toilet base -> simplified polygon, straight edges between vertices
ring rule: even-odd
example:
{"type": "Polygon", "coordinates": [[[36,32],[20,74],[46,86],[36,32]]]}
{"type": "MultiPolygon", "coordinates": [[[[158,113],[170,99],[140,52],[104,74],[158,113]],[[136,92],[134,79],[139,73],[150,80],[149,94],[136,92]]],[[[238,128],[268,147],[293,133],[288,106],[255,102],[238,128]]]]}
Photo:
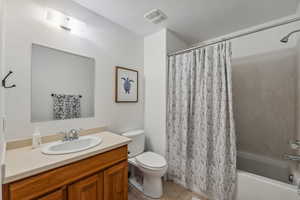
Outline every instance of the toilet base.
{"type": "MultiPolygon", "coordinates": [[[[156,178],[156,180],[151,180],[147,179],[147,181],[143,183],[143,186],[138,183],[135,179],[136,178],[130,178],[129,181],[129,183],[146,196],[152,199],[160,199],[163,193],[162,184],[161,178],[159,182],[156,178]]],[[[144,179],[145,181],[145,176],[144,179]]]]}
{"type": "Polygon", "coordinates": [[[128,160],[130,165],[131,166],[129,170],[130,170],[132,176],[130,178],[130,183],[143,193],[146,196],[152,199],[159,199],[163,195],[162,176],[166,173],[167,169],[167,164],[164,168],[156,169],[146,168],[136,163],[135,159],[132,158],[128,160]],[[135,171],[137,170],[141,172],[142,172],[142,181],[138,181],[136,180],[141,180],[135,175],[140,175],[135,171]]]}
{"type": "Polygon", "coordinates": [[[153,198],[159,198],[161,197],[163,193],[162,180],[160,177],[156,177],[144,175],[143,184],[143,191],[145,195],[150,197],[153,198]]]}
{"type": "Polygon", "coordinates": [[[139,184],[135,179],[136,178],[131,178],[130,177],[129,182],[131,185],[142,193],[143,193],[143,189],[142,185],[139,184]]]}

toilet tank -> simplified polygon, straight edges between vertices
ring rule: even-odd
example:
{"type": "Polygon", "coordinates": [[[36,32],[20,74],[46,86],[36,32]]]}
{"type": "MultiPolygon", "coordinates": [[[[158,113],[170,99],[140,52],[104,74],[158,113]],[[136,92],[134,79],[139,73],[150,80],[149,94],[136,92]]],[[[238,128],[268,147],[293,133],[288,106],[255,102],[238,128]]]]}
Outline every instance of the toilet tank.
{"type": "Polygon", "coordinates": [[[128,153],[129,158],[131,157],[135,157],[135,156],[144,152],[145,144],[145,139],[144,130],[132,130],[134,131],[129,131],[122,134],[122,135],[131,139],[132,139],[132,142],[128,144],[128,153]]]}

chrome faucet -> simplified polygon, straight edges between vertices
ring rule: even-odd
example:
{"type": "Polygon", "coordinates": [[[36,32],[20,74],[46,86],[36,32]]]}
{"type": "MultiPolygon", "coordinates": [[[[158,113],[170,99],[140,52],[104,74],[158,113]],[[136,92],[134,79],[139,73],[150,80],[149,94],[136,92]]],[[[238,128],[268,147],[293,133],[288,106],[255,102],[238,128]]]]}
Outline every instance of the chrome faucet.
{"type": "Polygon", "coordinates": [[[285,159],[293,161],[300,161],[300,156],[299,155],[295,155],[285,154],[284,157],[285,159]]]}
{"type": "Polygon", "coordinates": [[[79,133],[80,131],[76,129],[71,129],[69,132],[69,140],[74,140],[79,139],[79,133]]]}
{"type": "Polygon", "coordinates": [[[80,132],[80,128],[79,130],[75,129],[71,129],[69,132],[65,131],[59,133],[63,135],[63,137],[62,141],[70,141],[79,139],[80,132]]]}

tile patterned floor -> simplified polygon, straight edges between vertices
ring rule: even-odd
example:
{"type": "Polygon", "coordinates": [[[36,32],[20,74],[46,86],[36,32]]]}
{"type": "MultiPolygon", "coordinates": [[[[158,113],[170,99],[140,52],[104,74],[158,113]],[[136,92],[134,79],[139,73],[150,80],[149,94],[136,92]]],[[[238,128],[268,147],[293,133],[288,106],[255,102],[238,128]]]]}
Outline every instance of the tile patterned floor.
{"type": "MultiPolygon", "coordinates": [[[[208,200],[194,193],[189,191],[182,187],[174,183],[170,182],[164,182],[164,194],[162,198],[159,200],[208,200]]],[[[150,198],[146,197],[139,191],[132,186],[130,186],[129,189],[129,193],[128,200],[153,200],[150,198]]]]}

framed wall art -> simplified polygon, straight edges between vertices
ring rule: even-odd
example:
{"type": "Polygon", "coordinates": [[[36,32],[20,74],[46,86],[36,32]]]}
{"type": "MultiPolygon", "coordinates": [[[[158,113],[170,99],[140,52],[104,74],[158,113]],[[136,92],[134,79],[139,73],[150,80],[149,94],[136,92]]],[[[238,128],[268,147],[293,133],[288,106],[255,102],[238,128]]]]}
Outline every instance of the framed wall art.
{"type": "Polygon", "coordinates": [[[131,69],[117,66],[116,69],[116,78],[115,76],[116,82],[116,90],[115,99],[116,103],[134,103],[138,102],[138,71],[131,69]]]}

